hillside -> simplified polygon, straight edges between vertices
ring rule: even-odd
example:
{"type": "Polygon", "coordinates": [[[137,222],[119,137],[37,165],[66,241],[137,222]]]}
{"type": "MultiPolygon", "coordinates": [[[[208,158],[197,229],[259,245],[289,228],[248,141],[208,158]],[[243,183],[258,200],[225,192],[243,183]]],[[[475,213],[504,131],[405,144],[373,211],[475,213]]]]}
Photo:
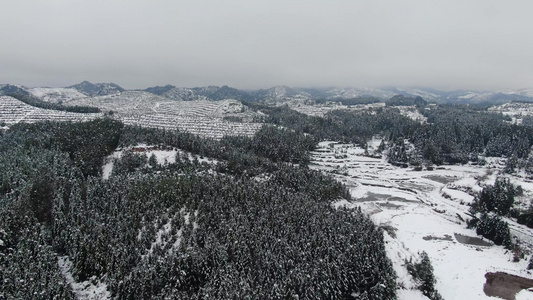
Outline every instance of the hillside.
{"type": "Polygon", "coordinates": [[[503,276],[517,282],[530,282],[529,268],[533,265],[533,196],[531,151],[533,144],[533,107],[528,103],[508,103],[492,107],[433,104],[420,97],[397,94],[379,103],[372,96],[328,101],[320,90],[277,87],[255,94],[247,90],[249,97],[263,97],[261,102],[221,98],[233,96],[236,89],[215,87],[184,89],[168,85],[146,90],[123,91],[99,96],[82,95],[77,89],[26,88],[22,86],[1,86],[18,94],[0,97],[0,275],[6,287],[0,296],[26,298],[36,292],[48,298],[79,298],[92,293],[103,298],[192,298],[196,297],[233,298],[347,298],[358,296],[368,299],[437,299],[478,298],[529,293],[525,288],[507,288],[485,281],[485,276],[503,276]],[[198,96],[197,100],[172,99],[167,95],[174,90],[198,96]],[[98,108],[102,113],[73,113],[59,110],[66,108],[98,108]],[[47,282],[44,289],[34,282],[47,282]]]}
{"type": "Polygon", "coordinates": [[[352,295],[365,295],[369,299],[395,299],[394,271],[385,253],[382,233],[358,209],[334,209],[331,201],[349,196],[343,186],[321,173],[273,159],[285,157],[281,146],[306,136],[273,127],[266,133],[250,138],[212,140],[181,132],[123,126],[120,122],[104,119],[86,123],[68,124],[63,123],[19,124],[0,136],[2,179],[0,205],[0,277],[3,281],[2,296],[28,298],[36,293],[44,298],[79,298],[96,291],[100,297],[153,299],[213,297],[217,299],[240,298],[346,298],[352,295]],[[265,139],[273,134],[288,142],[276,145],[265,139]],[[103,178],[104,158],[112,162],[111,172],[103,178]],[[160,160],[154,155],[163,156],[165,151],[173,153],[173,159],[160,160]],[[262,146],[243,147],[243,143],[262,146]]]}
{"type": "Polygon", "coordinates": [[[76,90],[88,96],[101,96],[115,94],[124,91],[123,88],[113,83],[98,83],[94,84],[87,81],[82,82],[68,87],[66,88],[71,88],[76,90]]]}

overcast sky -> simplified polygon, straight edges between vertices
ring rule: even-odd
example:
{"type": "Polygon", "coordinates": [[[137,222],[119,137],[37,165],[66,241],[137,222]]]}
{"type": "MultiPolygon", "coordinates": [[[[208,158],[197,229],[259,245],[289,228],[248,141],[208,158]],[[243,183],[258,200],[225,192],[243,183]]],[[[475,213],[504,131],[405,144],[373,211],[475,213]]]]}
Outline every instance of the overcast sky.
{"type": "Polygon", "coordinates": [[[529,0],[367,0],[301,0],[145,0],[3,0],[0,22],[0,83],[61,87],[87,80],[94,82],[113,82],[130,89],[169,84],[184,87],[215,85],[228,85],[239,88],[268,88],[275,85],[302,87],[341,86],[345,87],[424,86],[445,89],[486,89],[533,88],[533,1],[529,0]]]}

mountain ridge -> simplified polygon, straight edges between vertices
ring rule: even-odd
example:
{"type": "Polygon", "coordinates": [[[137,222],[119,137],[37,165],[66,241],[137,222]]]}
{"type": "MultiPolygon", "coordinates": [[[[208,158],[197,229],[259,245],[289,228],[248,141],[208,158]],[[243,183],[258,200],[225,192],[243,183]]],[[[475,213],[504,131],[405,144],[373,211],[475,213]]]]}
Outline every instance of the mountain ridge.
{"type": "Polygon", "coordinates": [[[94,84],[88,81],[82,81],[84,82],[66,87],[75,89],[84,94],[88,96],[101,96],[113,94],[124,91],[126,90],[116,84],[112,83],[98,83],[94,84]]]}
{"type": "MultiPolygon", "coordinates": [[[[512,102],[533,102],[533,89],[499,90],[458,90],[446,91],[428,87],[383,87],[379,88],[349,87],[305,88],[280,85],[265,89],[246,90],[238,89],[225,85],[221,86],[187,87],[178,87],[171,84],[160,86],[154,86],[138,90],[147,92],[173,100],[182,101],[208,100],[215,101],[230,99],[253,102],[263,102],[269,104],[277,104],[295,101],[308,103],[341,102],[348,100],[373,98],[384,102],[397,95],[408,97],[420,97],[429,102],[441,104],[500,104],[512,102]]],[[[92,83],[87,80],[77,84],[66,87],[63,89],[73,89],[88,97],[102,96],[116,94],[127,90],[114,83],[92,83]]],[[[11,84],[0,84],[0,95],[17,94],[25,94],[34,92],[35,88],[30,89],[21,85],[11,84]]]]}

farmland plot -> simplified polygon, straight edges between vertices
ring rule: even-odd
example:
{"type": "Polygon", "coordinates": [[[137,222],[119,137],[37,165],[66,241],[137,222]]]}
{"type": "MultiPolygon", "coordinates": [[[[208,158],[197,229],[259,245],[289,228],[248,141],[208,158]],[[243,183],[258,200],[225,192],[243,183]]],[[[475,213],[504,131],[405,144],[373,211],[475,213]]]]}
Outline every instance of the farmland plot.
{"type": "Polygon", "coordinates": [[[7,96],[2,96],[0,99],[0,124],[4,124],[8,126],[14,124],[21,122],[31,123],[48,120],[53,121],[87,121],[104,116],[100,113],[93,113],[89,114],[81,113],[76,113],[38,108],[26,104],[14,98],[7,96]]]}
{"type": "Polygon", "coordinates": [[[112,111],[114,116],[128,125],[137,125],[145,127],[157,128],[173,130],[178,129],[202,136],[219,139],[226,135],[239,135],[252,136],[263,124],[252,122],[254,112],[247,111],[242,104],[235,100],[211,101],[204,100],[192,101],[176,101],[146,92],[134,91],[128,91],[111,95],[73,100],[67,105],[93,106],[108,112],[112,111]],[[223,119],[227,116],[237,116],[244,122],[229,122],[223,119]]]}
{"type": "Polygon", "coordinates": [[[533,116],[533,103],[516,103],[506,103],[501,105],[489,107],[487,111],[494,113],[500,113],[507,116],[511,117],[513,123],[521,124],[524,117],[529,117],[533,116]]]}
{"type": "MultiPolygon", "coordinates": [[[[399,286],[398,294],[401,299],[414,299],[413,290],[414,284],[405,268],[405,260],[416,259],[421,251],[427,252],[431,260],[437,281],[436,287],[444,299],[480,299],[489,298],[484,294],[485,273],[502,271],[524,277],[533,278],[526,270],[528,256],[518,262],[513,262],[513,254],[501,246],[497,246],[478,237],[474,230],[467,229],[465,221],[469,218],[467,212],[474,193],[481,190],[483,184],[492,184],[504,164],[500,159],[487,159],[487,166],[466,165],[462,166],[447,166],[431,170],[415,171],[411,169],[392,166],[383,159],[364,156],[364,149],[355,146],[324,142],[312,153],[311,168],[328,172],[347,185],[355,201],[351,202],[343,201],[333,204],[337,206],[360,207],[371,217],[376,224],[386,229],[385,240],[389,258],[393,261],[399,286]]],[[[507,219],[512,234],[520,238],[525,248],[530,248],[533,243],[533,230],[507,219]]],[[[510,175],[511,182],[522,186],[525,196],[516,200],[527,205],[533,194],[533,184],[526,179],[510,175]]]]}
{"type": "Polygon", "coordinates": [[[384,107],[385,103],[364,104],[358,105],[351,105],[349,106],[338,103],[332,103],[316,105],[306,105],[299,103],[289,103],[289,107],[294,110],[307,115],[312,116],[319,116],[321,117],[325,115],[329,112],[335,110],[352,110],[356,111],[367,110],[373,108],[377,108],[384,107]]]}

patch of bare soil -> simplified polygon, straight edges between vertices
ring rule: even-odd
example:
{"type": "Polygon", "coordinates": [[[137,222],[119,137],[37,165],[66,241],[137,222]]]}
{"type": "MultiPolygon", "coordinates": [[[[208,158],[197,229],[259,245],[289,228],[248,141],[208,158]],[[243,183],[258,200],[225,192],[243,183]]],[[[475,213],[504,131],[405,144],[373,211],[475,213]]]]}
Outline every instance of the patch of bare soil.
{"type": "Polygon", "coordinates": [[[484,292],[487,296],[494,297],[498,297],[509,300],[515,300],[515,295],[523,289],[527,289],[533,287],[533,279],[531,279],[510,274],[503,272],[498,272],[494,273],[490,272],[485,275],[486,279],[486,283],[484,285],[484,292]]]}

